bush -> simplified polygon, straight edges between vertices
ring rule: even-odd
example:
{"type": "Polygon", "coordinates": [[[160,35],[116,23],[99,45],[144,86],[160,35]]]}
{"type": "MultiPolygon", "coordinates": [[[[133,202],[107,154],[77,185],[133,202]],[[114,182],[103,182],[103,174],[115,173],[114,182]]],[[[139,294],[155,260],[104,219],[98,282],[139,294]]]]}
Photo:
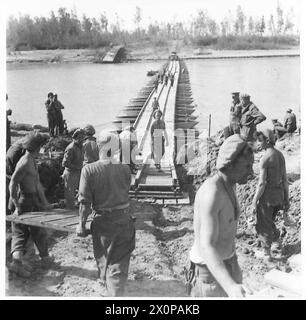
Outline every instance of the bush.
{"type": "Polygon", "coordinates": [[[214,36],[205,36],[203,37],[196,37],[193,42],[194,42],[195,45],[200,46],[208,46],[216,44],[218,41],[218,37],[214,36]]]}

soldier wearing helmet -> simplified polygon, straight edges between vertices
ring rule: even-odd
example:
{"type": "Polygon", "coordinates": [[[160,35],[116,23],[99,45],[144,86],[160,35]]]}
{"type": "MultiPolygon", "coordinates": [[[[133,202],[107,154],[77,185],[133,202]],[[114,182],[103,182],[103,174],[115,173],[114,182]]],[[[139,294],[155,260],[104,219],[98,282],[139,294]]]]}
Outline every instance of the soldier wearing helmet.
{"type": "Polygon", "coordinates": [[[84,159],[83,163],[84,165],[97,161],[99,158],[99,150],[97,144],[96,139],[93,135],[95,134],[95,130],[93,126],[89,124],[83,128],[83,129],[85,133],[85,139],[83,143],[84,153],[84,159]]]}
{"type": "Polygon", "coordinates": [[[85,137],[85,133],[82,129],[78,129],[72,134],[73,141],[66,147],[62,163],[62,166],[65,168],[62,176],[64,181],[64,190],[66,202],[66,207],[69,209],[75,209],[75,202],[76,190],[79,186],[80,175],[83,164],[84,155],[83,142],[85,137]]]}

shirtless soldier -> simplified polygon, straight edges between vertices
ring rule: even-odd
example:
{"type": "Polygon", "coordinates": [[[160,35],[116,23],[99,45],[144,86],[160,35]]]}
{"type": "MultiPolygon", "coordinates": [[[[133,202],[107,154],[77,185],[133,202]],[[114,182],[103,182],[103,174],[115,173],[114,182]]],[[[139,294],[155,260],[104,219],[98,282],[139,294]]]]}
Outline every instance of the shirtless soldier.
{"type": "MultiPolygon", "coordinates": [[[[275,143],[275,139],[273,131],[269,129],[264,129],[258,133],[258,141],[265,153],[260,162],[259,168],[260,168],[258,185],[254,197],[252,205],[252,210],[256,215],[256,228],[263,252],[259,253],[261,258],[270,260],[271,256],[271,245],[273,244],[272,249],[280,249],[280,245],[279,240],[280,232],[275,225],[275,219],[277,214],[283,209],[285,214],[289,208],[289,191],[286,170],[285,160],[283,154],[274,147],[275,143]]],[[[284,215],[284,219],[286,219],[286,215],[284,215]]]]}
{"type": "Polygon", "coordinates": [[[246,184],[248,177],[253,172],[252,165],[254,160],[252,148],[244,141],[240,135],[236,134],[226,139],[222,145],[219,152],[216,165],[217,173],[212,177],[206,180],[197,192],[194,205],[194,224],[195,240],[190,252],[190,261],[195,264],[195,276],[192,283],[191,295],[195,297],[199,296],[206,297],[242,297],[246,294],[242,284],[242,274],[237,259],[235,248],[235,238],[240,211],[235,189],[236,183],[242,184],[246,184]]]}
{"type": "MultiPolygon", "coordinates": [[[[34,211],[43,211],[51,208],[44,194],[44,192],[40,182],[36,160],[40,149],[46,139],[40,134],[31,134],[23,145],[26,150],[25,154],[21,157],[17,164],[10,183],[9,188],[11,198],[10,202],[15,208],[14,215],[21,215],[24,213],[34,211]],[[17,187],[20,187],[19,196],[17,193],[17,187]]],[[[30,235],[33,240],[39,252],[39,254],[42,260],[42,265],[48,263],[48,250],[45,231],[41,228],[17,223],[12,223],[12,242],[11,246],[12,262],[9,266],[10,270],[20,276],[29,278],[31,269],[30,266],[26,265],[23,258],[25,251],[26,244],[30,235]]]]}

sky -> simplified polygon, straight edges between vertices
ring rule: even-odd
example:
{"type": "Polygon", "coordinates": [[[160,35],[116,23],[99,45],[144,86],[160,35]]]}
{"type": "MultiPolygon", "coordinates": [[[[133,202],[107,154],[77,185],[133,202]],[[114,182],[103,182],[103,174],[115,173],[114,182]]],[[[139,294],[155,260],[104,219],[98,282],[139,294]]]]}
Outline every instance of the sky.
{"type": "Polygon", "coordinates": [[[84,13],[90,17],[98,17],[101,13],[105,12],[110,22],[114,22],[116,13],[124,20],[122,22],[125,29],[132,29],[135,25],[133,21],[137,6],[142,9],[143,23],[145,27],[148,23],[156,21],[161,22],[188,21],[193,14],[194,17],[199,9],[207,9],[210,17],[220,22],[224,16],[228,15],[230,10],[234,15],[239,4],[246,15],[251,15],[255,17],[260,17],[263,15],[267,17],[276,12],[277,3],[279,2],[282,8],[287,12],[293,7],[296,17],[296,23],[299,23],[299,16],[301,0],[202,0],[117,0],[113,1],[107,0],[54,0],[50,1],[32,0],[6,0],[4,6],[7,17],[11,14],[17,16],[20,14],[28,14],[31,16],[49,16],[51,10],[57,11],[59,7],[64,7],[68,9],[75,9],[80,18],[84,13]]]}

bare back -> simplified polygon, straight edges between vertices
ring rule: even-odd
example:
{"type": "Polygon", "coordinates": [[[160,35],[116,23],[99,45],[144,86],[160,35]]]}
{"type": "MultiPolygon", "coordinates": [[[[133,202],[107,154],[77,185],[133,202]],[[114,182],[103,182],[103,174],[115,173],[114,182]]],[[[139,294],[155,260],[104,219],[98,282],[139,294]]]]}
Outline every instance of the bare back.
{"type": "Polygon", "coordinates": [[[267,148],[266,152],[262,158],[260,163],[260,167],[266,171],[266,184],[264,192],[262,196],[265,201],[268,201],[271,205],[275,205],[282,204],[284,200],[284,184],[286,177],[286,173],[285,160],[281,152],[274,148],[267,148]]]}
{"type": "MultiPolygon", "coordinates": [[[[229,259],[235,252],[235,239],[237,227],[237,221],[235,218],[235,212],[233,204],[227,192],[222,183],[221,178],[216,175],[213,177],[206,180],[197,193],[194,206],[194,223],[195,241],[191,251],[190,257],[193,262],[205,264],[206,259],[205,252],[205,245],[207,241],[213,244],[221,260],[229,259]]],[[[239,207],[237,212],[240,212],[239,207]]]]}

